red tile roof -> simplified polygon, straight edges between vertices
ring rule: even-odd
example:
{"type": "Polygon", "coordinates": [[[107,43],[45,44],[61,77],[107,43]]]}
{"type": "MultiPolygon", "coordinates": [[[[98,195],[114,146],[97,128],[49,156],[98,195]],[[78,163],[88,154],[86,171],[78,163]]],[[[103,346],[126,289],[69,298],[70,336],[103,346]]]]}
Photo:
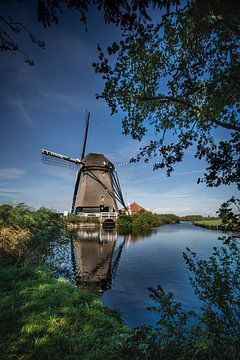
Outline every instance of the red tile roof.
{"type": "Polygon", "coordinates": [[[131,212],[132,212],[136,213],[141,212],[146,210],[138,204],[134,202],[135,203],[130,204],[130,208],[131,212]]]}

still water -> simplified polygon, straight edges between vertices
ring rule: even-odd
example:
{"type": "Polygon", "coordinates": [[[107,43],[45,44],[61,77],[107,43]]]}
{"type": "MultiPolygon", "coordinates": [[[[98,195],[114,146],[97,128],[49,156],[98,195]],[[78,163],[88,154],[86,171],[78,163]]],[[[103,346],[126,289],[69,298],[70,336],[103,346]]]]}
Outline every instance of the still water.
{"type": "Polygon", "coordinates": [[[220,245],[218,239],[223,233],[219,231],[207,230],[193,225],[187,222],[165,225],[141,235],[117,235],[116,229],[111,231],[83,229],[77,231],[76,240],[72,241],[71,252],[71,258],[72,278],[79,286],[99,292],[103,303],[110,307],[120,309],[123,318],[129,326],[139,326],[145,324],[156,325],[157,315],[145,308],[155,303],[149,297],[149,287],[156,287],[159,283],[167,291],[171,291],[174,295],[175,299],[183,304],[184,309],[197,309],[199,306],[189,282],[187,269],[182,254],[187,247],[198,253],[199,257],[206,258],[211,255],[213,246],[220,245]]]}

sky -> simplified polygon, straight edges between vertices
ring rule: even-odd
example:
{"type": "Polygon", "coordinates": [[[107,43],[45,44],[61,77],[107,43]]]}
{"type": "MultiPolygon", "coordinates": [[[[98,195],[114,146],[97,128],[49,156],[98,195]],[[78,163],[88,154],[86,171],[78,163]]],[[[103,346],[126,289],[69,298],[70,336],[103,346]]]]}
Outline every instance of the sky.
{"type": "MultiPolygon", "coordinates": [[[[123,114],[111,116],[111,111],[103,100],[96,100],[96,93],[100,93],[103,88],[103,81],[99,75],[95,74],[91,63],[98,61],[97,44],[100,43],[104,48],[119,38],[119,30],[113,26],[105,24],[101,13],[95,10],[90,11],[88,21],[88,31],[86,32],[80,22],[76,11],[65,11],[60,17],[60,23],[47,29],[37,23],[35,2],[26,1],[25,5],[12,2],[0,4],[1,14],[10,15],[17,21],[24,23],[33,33],[47,44],[44,50],[35,47],[26,36],[18,36],[22,46],[35,61],[35,65],[31,67],[25,64],[22,56],[0,52],[1,89],[0,104],[0,203],[8,203],[15,204],[23,202],[35,208],[46,207],[59,211],[70,210],[76,174],[76,170],[49,166],[41,162],[41,148],[46,149],[77,158],[81,155],[85,118],[84,109],[90,111],[90,126],[86,152],[102,153],[116,165],[127,161],[138,153],[139,147],[146,145],[150,138],[149,134],[141,143],[122,134],[121,120],[123,114]]],[[[145,208],[158,213],[174,213],[180,215],[193,214],[214,215],[220,204],[238,192],[235,186],[221,186],[217,188],[207,188],[205,184],[197,184],[197,179],[203,175],[206,164],[194,158],[194,148],[186,151],[184,160],[176,166],[172,177],[167,177],[165,170],[153,171],[153,164],[141,162],[116,167],[126,203],[136,202],[145,208]]],[[[227,134],[227,130],[216,132],[216,141],[227,134]]]]}

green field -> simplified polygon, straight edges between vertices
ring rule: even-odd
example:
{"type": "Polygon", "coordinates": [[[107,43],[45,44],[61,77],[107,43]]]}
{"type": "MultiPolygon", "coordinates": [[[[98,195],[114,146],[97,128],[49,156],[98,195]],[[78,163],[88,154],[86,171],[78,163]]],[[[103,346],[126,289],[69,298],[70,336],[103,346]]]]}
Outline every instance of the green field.
{"type": "Polygon", "coordinates": [[[205,220],[201,220],[193,222],[194,224],[195,225],[207,228],[217,229],[220,228],[225,228],[225,225],[223,225],[222,220],[223,219],[203,219],[205,220]]]}

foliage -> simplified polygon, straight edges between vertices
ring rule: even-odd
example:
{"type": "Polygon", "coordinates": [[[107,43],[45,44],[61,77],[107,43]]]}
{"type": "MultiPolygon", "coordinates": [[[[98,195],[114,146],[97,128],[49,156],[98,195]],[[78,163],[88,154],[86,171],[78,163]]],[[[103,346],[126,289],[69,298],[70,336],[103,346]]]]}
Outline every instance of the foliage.
{"type": "Polygon", "coordinates": [[[30,253],[37,261],[37,257],[42,255],[48,252],[55,241],[60,241],[64,234],[64,223],[57,213],[41,207],[39,210],[35,211],[24,204],[19,204],[14,207],[13,206],[4,204],[0,206],[0,236],[1,240],[0,251],[0,258],[8,262],[24,262],[27,258],[30,259],[30,253]]]}
{"type": "Polygon", "coordinates": [[[146,211],[139,214],[133,216],[132,226],[137,228],[152,227],[160,226],[161,222],[158,216],[148,211],[146,211]]]}
{"type": "MultiPolygon", "coordinates": [[[[115,2],[100,0],[70,0],[38,0],[35,5],[38,22],[45,27],[49,27],[53,24],[58,24],[60,16],[66,8],[77,11],[79,14],[79,20],[87,31],[87,22],[88,14],[93,7],[97,8],[97,10],[102,11],[104,19],[106,23],[112,23],[116,26],[120,24],[127,28],[131,28],[138,17],[145,19],[150,19],[148,12],[148,6],[151,5],[157,8],[169,10],[171,4],[178,4],[180,0],[151,0],[137,1],[133,0],[129,1],[121,0],[115,2]]],[[[45,49],[45,43],[37,38],[23,23],[13,20],[11,16],[0,16],[0,52],[10,52],[14,54],[22,54],[24,57],[24,61],[31,66],[35,64],[34,60],[30,57],[19,43],[22,36],[27,36],[38,48],[45,49]]],[[[23,10],[18,7],[21,5],[21,0],[16,2],[17,7],[16,12],[23,10]]]]}
{"type": "Polygon", "coordinates": [[[227,226],[229,230],[240,232],[240,199],[235,199],[237,198],[233,197],[232,198],[222,204],[219,210],[219,216],[223,218],[223,224],[227,226]]]}
{"type": "Polygon", "coordinates": [[[178,223],[179,223],[180,219],[180,217],[174,214],[161,214],[157,215],[159,219],[161,222],[161,224],[178,223]]]}
{"type": "Polygon", "coordinates": [[[176,8],[172,6],[167,13],[162,15],[158,23],[138,21],[130,28],[122,27],[123,37],[119,43],[114,42],[107,50],[107,56],[99,45],[99,62],[93,64],[96,72],[102,74],[105,84],[103,92],[96,97],[105,99],[114,115],[120,110],[126,114],[123,120],[123,130],[126,135],[130,134],[135,139],[141,141],[149,130],[153,135],[149,145],[141,148],[137,157],[131,161],[139,161],[142,157],[147,163],[152,157],[156,162],[153,169],[166,168],[168,176],[174,170],[174,164],[182,160],[186,150],[195,144],[195,157],[199,159],[206,158],[207,168],[203,178],[197,181],[205,181],[208,186],[235,183],[240,187],[240,168],[239,164],[240,144],[239,102],[240,90],[240,58],[239,54],[240,44],[240,10],[238,2],[197,0],[183,2],[176,8]],[[214,135],[218,127],[227,130],[219,142],[215,141],[214,135]]]}
{"type": "Polygon", "coordinates": [[[130,228],[128,229],[137,228],[147,228],[152,227],[159,226],[161,223],[156,215],[155,215],[150,212],[145,211],[138,214],[130,215],[123,214],[118,217],[117,221],[117,225],[121,228],[130,228]]]}
{"type": "Polygon", "coordinates": [[[21,38],[21,36],[26,35],[30,38],[31,42],[35,44],[38,48],[45,49],[45,43],[37,38],[25,25],[19,22],[15,21],[9,16],[0,16],[0,52],[10,52],[16,54],[20,54],[24,56],[24,61],[30,66],[34,65],[34,60],[30,58],[26,52],[19,44],[17,38],[21,38]]]}
{"type": "Polygon", "coordinates": [[[53,23],[58,23],[59,19],[59,14],[61,13],[63,3],[67,4],[68,8],[77,10],[80,16],[80,20],[86,27],[88,14],[91,8],[94,7],[103,12],[104,19],[106,23],[112,23],[115,25],[120,25],[131,28],[138,16],[141,18],[150,20],[151,19],[148,13],[148,7],[153,6],[159,9],[167,9],[168,12],[171,5],[179,4],[179,0],[145,0],[141,1],[131,0],[127,1],[119,0],[116,2],[109,2],[102,0],[72,0],[68,1],[54,0],[38,0],[38,21],[46,27],[49,26],[53,23]]]}
{"type": "Polygon", "coordinates": [[[145,211],[138,214],[130,215],[123,214],[118,217],[117,222],[118,228],[122,234],[125,229],[133,231],[137,229],[141,230],[144,229],[148,229],[152,227],[156,227],[164,224],[173,223],[179,222],[179,217],[173,214],[165,214],[157,215],[159,214],[154,214],[148,211],[145,211]]]}
{"type": "MultiPolygon", "coordinates": [[[[152,298],[156,301],[156,305],[150,308],[159,315],[157,334],[161,347],[167,347],[173,349],[172,359],[228,359],[234,360],[239,358],[240,344],[240,254],[239,242],[240,238],[239,232],[231,232],[230,236],[226,236],[221,239],[222,243],[221,247],[214,247],[212,255],[206,260],[197,256],[197,254],[188,249],[183,255],[190,273],[190,281],[196,295],[201,305],[200,312],[191,311],[187,312],[183,310],[182,305],[174,300],[173,294],[167,293],[159,286],[155,289],[150,289],[152,298]]],[[[230,206],[235,204],[236,199],[232,198],[222,206],[220,213],[223,218],[223,223],[229,220],[229,215],[232,210],[230,206]]],[[[234,212],[232,216],[237,216],[234,212]]]]}
{"type": "Polygon", "coordinates": [[[133,216],[125,214],[122,214],[118,216],[117,221],[117,225],[118,227],[127,228],[132,228],[133,218],[133,216]]]}
{"type": "Polygon", "coordinates": [[[0,253],[1,255],[4,259],[13,260],[16,262],[24,256],[25,257],[28,252],[28,246],[30,239],[30,233],[28,230],[24,229],[15,229],[11,227],[0,227],[0,253]]]}
{"type": "Polygon", "coordinates": [[[201,215],[188,215],[184,216],[181,216],[181,221],[195,221],[202,220],[203,218],[203,216],[201,215]]]}

